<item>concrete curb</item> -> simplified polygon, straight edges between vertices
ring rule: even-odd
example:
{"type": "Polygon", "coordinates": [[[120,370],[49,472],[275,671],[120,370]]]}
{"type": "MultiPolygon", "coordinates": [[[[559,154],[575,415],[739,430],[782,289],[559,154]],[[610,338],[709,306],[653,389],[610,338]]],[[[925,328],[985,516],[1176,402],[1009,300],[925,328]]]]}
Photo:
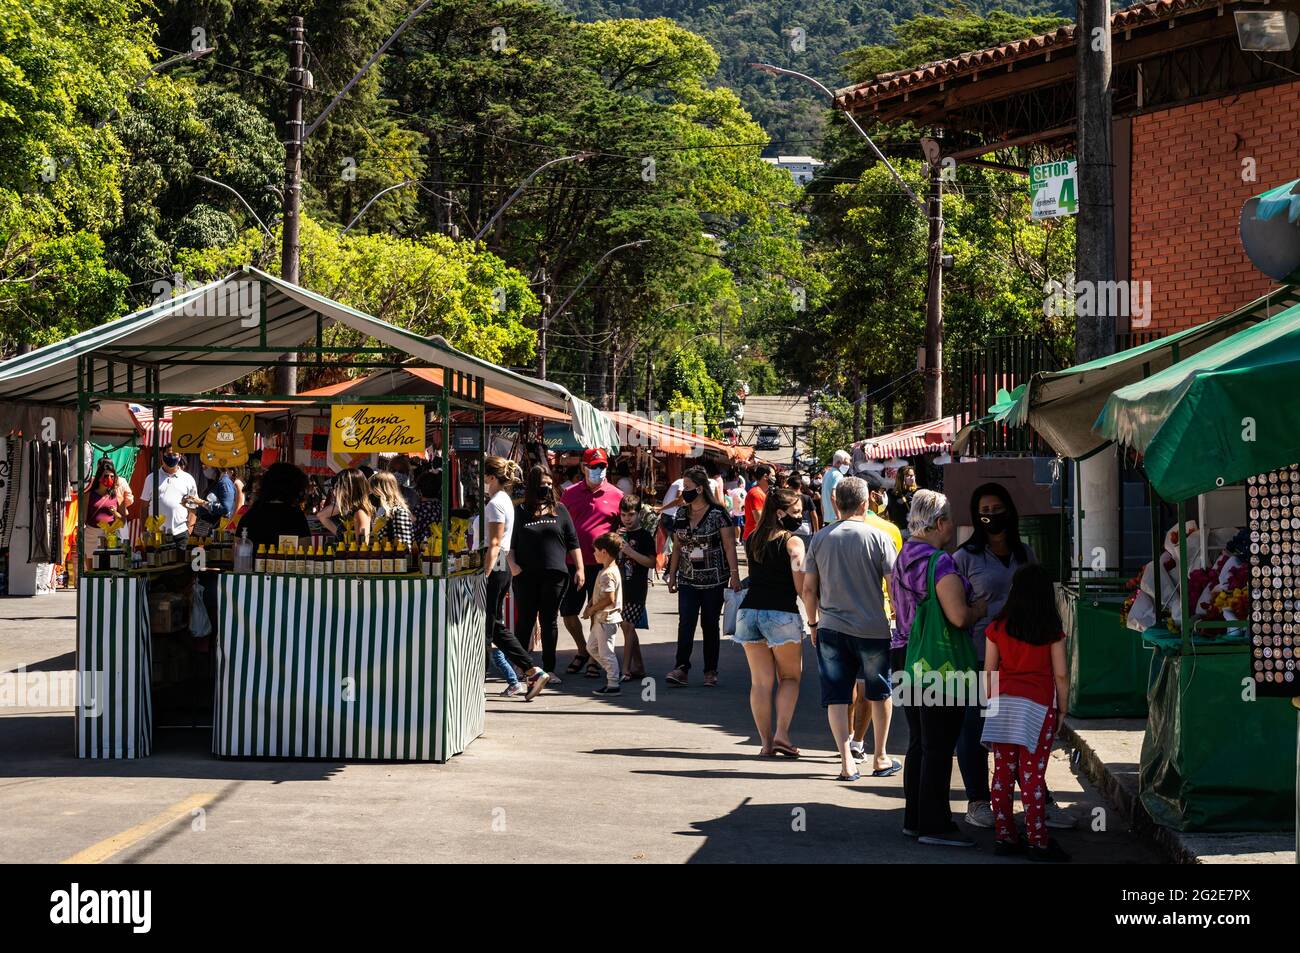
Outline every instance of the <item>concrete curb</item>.
{"type": "Polygon", "coordinates": [[[1141,804],[1136,786],[1125,782],[1100,756],[1084,735],[1080,733],[1067,717],[1061,731],[1061,736],[1077,755],[1072,761],[1082,768],[1088,778],[1128,822],[1130,830],[1147,840],[1171,863],[1198,864],[1203,862],[1184,840],[1181,834],[1154,823],[1141,804]]]}

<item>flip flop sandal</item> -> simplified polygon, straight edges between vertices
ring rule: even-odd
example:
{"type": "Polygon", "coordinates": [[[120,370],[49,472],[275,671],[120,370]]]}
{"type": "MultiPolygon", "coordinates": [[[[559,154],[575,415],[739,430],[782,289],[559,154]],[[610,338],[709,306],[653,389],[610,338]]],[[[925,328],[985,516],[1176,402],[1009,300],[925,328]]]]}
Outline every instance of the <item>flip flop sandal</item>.
{"type": "Polygon", "coordinates": [[[590,678],[604,677],[604,669],[597,663],[593,661],[588,664],[583,677],[590,678]]]}
{"type": "Polygon", "coordinates": [[[584,670],[587,666],[589,662],[589,658],[584,656],[576,656],[570,663],[565,670],[566,674],[576,674],[584,670]]]}
{"type": "Polygon", "coordinates": [[[847,776],[842,774],[837,776],[836,780],[842,782],[851,782],[858,781],[861,776],[859,772],[854,772],[853,774],[847,776]]]}
{"type": "Polygon", "coordinates": [[[791,745],[784,744],[779,742],[773,744],[773,749],[774,753],[795,759],[799,758],[801,753],[799,749],[791,745]]]}
{"type": "Polygon", "coordinates": [[[770,759],[776,757],[776,751],[768,749],[760,749],[758,757],[766,759],[770,759]]]}
{"type": "Polygon", "coordinates": [[[889,768],[872,770],[871,777],[888,777],[898,773],[902,770],[902,766],[899,761],[895,759],[891,759],[891,764],[889,768]]]}

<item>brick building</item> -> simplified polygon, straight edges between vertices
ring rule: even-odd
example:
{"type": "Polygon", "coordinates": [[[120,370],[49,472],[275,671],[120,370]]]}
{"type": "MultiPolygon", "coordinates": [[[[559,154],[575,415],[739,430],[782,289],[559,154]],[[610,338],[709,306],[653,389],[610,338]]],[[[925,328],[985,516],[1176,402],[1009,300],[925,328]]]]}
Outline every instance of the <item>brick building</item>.
{"type": "MultiPolygon", "coordinates": [[[[1196,324],[1237,309],[1275,286],[1248,261],[1238,237],[1242,204],[1253,195],[1300,176],[1294,145],[1300,136],[1300,51],[1258,55],[1240,50],[1232,11],[1262,7],[1229,0],[1159,0],[1124,9],[1112,15],[1116,278],[1150,285],[1149,322],[1140,317],[1132,330],[1167,332],[1196,324]]],[[[837,103],[862,118],[884,123],[909,121],[942,133],[943,154],[969,163],[1016,169],[1074,153],[1075,42],[1073,25],[1058,31],[876,78],[837,92],[837,103]]],[[[1300,10],[1300,0],[1286,0],[1263,7],[1270,10],[1300,10]]]]}

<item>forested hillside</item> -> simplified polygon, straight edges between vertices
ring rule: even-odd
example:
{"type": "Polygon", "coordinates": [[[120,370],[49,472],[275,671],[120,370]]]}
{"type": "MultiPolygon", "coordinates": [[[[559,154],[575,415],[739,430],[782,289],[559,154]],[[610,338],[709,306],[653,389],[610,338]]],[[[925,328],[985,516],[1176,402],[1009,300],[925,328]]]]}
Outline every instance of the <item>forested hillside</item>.
{"type": "MultiPolygon", "coordinates": [[[[726,0],[710,3],[693,0],[551,0],[576,14],[582,20],[667,17],[708,40],[722,58],[715,83],[733,88],[750,114],[774,139],[766,155],[815,153],[825,116],[811,90],[798,83],[762,74],[749,67],[750,62],[765,61],[810,74],[834,89],[853,80],[845,54],[863,46],[893,43],[896,27],[921,14],[953,10],[956,5],[928,0],[726,0]]],[[[1075,4],[1069,0],[974,0],[964,5],[973,12],[1005,11],[1019,15],[1053,15],[1073,18],[1075,4]]]]}

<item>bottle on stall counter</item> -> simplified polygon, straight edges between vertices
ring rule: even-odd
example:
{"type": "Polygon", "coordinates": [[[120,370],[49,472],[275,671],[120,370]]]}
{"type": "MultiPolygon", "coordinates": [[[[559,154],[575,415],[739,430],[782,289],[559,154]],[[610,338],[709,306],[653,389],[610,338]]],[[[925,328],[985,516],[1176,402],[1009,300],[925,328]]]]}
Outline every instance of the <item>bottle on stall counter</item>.
{"type": "Polygon", "coordinates": [[[335,571],[336,554],[334,547],[331,545],[326,548],[323,558],[322,567],[322,574],[328,576],[333,575],[335,571]]]}
{"type": "Polygon", "coordinates": [[[277,542],[272,550],[271,565],[271,573],[281,574],[285,572],[285,558],[283,550],[277,542]]]}
{"type": "Polygon", "coordinates": [[[314,566],[313,575],[320,577],[326,575],[326,562],[324,548],[319,542],[314,545],[314,566]]]}
{"type": "Polygon", "coordinates": [[[305,548],[300,544],[296,546],[295,561],[295,572],[304,576],[307,572],[307,556],[305,548]]]}
{"type": "Polygon", "coordinates": [[[385,574],[392,574],[394,570],[393,549],[390,541],[385,541],[381,554],[381,572],[385,574]]]}
{"type": "Polygon", "coordinates": [[[396,551],[395,562],[396,571],[401,574],[408,574],[411,572],[410,563],[410,554],[405,541],[399,541],[396,551]]]}
{"type": "Polygon", "coordinates": [[[254,566],[253,571],[256,573],[263,573],[267,571],[266,564],[267,560],[265,544],[259,544],[254,557],[254,566]]]}

